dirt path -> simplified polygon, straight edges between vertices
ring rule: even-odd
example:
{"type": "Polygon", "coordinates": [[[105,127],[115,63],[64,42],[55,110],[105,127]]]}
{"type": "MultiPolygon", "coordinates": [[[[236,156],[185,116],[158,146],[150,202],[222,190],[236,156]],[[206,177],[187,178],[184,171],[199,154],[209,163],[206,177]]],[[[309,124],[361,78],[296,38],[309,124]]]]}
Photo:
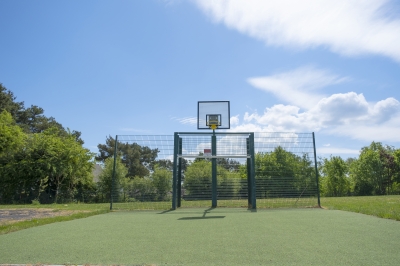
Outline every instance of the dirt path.
{"type": "Polygon", "coordinates": [[[4,225],[21,221],[34,219],[59,216],[67,216],[81,211],[65,210],[61,210],[42,208],[37,209],[4,209],[0,210],[0,225],[4,225]]]}

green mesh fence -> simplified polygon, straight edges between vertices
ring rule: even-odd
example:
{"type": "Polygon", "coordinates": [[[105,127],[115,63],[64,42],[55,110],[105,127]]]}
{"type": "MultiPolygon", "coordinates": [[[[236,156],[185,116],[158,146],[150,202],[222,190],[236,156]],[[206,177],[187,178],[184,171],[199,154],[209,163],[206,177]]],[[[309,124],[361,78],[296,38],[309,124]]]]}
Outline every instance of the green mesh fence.
{"type": "Polygon", "coordinates": [[[257,199],[258,207],[262,208],[289,207],[315,207],[319,205],[319,196],[315,163],[313,133],[258,133],[255,138],[255,146],[256,151],[255,160],[257,199]]]}
{"type": "MultiPolygon", "coordinates": [[[[183,133],[179,135],[181,143],[178,148],[179,169],[175,169],[181,180],[177,186],[178,207],[212,207],[212,158],[216,159],[216,199],[218,207],[248,207],[249,201],[249,154],[248,135],[243,133],[229,134],[219,133],[216,137],[216,153],[212,154],[211,133],[183,133]]],[[[273,208],[314,207],[318,206],[318,190],[314,157],[313,133],[254,133],[254,154],[255,189],[257,208],[273,208]]],[[[137,158],[136,164],[140,164],[149,172],[144,176],[136,176],[132,175],[122,178],[114,178],[111,195],[112,203],[112,209],[157,209],[164,210],[171,209],[173,197],[174,139],[174,135],[139,135],[123,136],[119,135],[117,149],[121,156],[116,159],[124,161],[129,169],[128,155],[123,154],[124,145],[132,145],[138,149],[156,151],[156,156],[153,161],[149,161],[144,158],[137,158]]]]}

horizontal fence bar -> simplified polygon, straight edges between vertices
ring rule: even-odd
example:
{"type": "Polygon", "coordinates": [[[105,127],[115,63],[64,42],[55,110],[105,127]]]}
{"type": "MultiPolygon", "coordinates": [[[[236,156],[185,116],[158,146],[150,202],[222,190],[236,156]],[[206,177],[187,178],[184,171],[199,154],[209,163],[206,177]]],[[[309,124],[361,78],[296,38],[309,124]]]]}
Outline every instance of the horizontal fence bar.
{"type": "Polygon", "coordinates": [[[217,155],[213,156],[199,155],[179,155],[176,157],[181,158],[251,158],[251,156],[249,155],[217,155]]]}
{"type": "Polygon", "coordinates": [[[214,135],[212,134],[219,135],[249,135],[253,133],[248,132],[214,132],[216,133],[210,132],[177,132],[177,134],[181,136],[184,135],[214,135]]]}

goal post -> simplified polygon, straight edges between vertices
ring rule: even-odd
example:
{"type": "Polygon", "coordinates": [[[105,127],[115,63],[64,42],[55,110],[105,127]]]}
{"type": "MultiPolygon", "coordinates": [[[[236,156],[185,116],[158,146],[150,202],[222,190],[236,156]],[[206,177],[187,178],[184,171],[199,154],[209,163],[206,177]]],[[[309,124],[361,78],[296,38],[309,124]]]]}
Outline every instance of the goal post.
{"type": "Polygon", "coordinates": [[[182,198],[181,193],[182,176],[181,171],[183,158],[200,159],[204,159],[211,160],[211,207],[215,209],[218,205],[218,200],[217,159],[246,159],[247,168],[247,187],[248,209],[256,209],[255,165],[254,146],[254,133],[243,132],[237,133],[215,133],[217,132],[209,133],[175,132],[174,137],[174,158],[172,198],[172,209],[174,210],[181,205],[182,198]],[[201,149],[199,152],[199,147],[206,147],[211,146],[211,155],[201,154],[201,149]],[[225,147],[224,142],[230,142],[230,147],[225,147]],[[216,143],[219,142],[220,148],[216,143]],[[235,139],[240,141],[234,142],[235,139]],[[185,149],[182,148],[184,145],[185,149]]]}

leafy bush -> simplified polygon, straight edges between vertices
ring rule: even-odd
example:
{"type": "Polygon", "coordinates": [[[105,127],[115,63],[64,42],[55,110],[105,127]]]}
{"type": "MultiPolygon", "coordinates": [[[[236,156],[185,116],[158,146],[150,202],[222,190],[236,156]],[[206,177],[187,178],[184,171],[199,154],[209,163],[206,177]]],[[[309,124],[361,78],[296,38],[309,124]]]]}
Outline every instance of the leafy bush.
{"type": "Polygon", "coordinates": [[[169,192],[171,191],[172,183],[172,172],[164,168],[159,168],[161,167],[156,166],[154,171],[152,175],[151,174],[152,183],[157,193],[156,200],[162,200],[160,201],[169,200],[169,192]]]}

